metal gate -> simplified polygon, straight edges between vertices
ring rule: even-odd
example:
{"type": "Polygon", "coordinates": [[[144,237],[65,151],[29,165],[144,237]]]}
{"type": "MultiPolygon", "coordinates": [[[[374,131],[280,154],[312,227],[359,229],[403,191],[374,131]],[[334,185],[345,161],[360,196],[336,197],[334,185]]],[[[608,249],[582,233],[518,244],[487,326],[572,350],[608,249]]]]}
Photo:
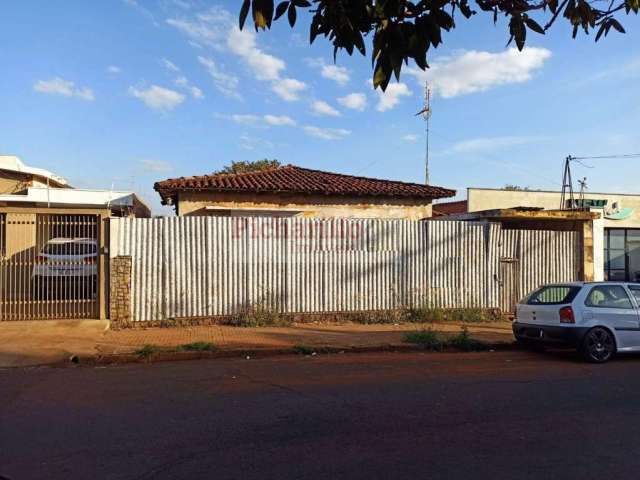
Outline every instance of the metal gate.
{"type": "Polygon", "coordinates": [[[512,258],[500,258],[499,268],[500,272],[500,307],[505,312],[514,312],[516,305],[520,298],[519,277],[519,263],[518,259],[512,258]]]}
{"type": "Polygon", "coordinates": [[[99,215],[71,215],[20,213],[0,214],[0,320],[61,319],[98,318],[99,269],[99,215]]]}

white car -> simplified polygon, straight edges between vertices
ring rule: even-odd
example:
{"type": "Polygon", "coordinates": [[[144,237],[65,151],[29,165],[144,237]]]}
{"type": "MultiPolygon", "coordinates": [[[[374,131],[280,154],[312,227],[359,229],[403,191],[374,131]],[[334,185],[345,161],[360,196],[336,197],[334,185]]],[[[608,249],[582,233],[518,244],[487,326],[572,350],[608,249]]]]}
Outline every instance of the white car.
{"type": "Polygon", "coordinates": [[[607,361],[618,352],[640,352],[640,284],[619,282],[577,282],[543,286],[526,297],[517,305],[516,314],[512,327],[517,342],[528,346],[544,344],[570,345],[578,349],[588,361],[602,363],[607,361]]]}
{"type": "Polygon", "coordinates": [[[37,257],[32,273],[32,280],[37,287],[36,291],[40,291],[63,285],[63,289],[70,288],[76,293],[94,294],[97,276],[98,245],[96,239],[86,238],[52,238],[47,242],[37,257]],[[73,283],[73,287],[68,286],[73,283]]]}

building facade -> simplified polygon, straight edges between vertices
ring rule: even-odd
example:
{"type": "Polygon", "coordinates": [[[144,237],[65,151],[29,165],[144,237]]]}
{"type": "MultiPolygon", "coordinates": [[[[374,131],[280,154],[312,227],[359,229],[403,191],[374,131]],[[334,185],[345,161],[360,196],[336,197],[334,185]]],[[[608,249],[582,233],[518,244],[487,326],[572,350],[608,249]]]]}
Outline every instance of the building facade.
{"type": "Polygon", "coordinates": [[[432,200],[454,196],[456,191],[434,186],[353,176],[315,170],[288,165],[260,171],[232,174],[216,174],[167,180],[156,183],[154,187],[161,197],[163,205],[173,205],[178,216],[227,216],[333,218],[389,218],[418,220],[432,217],[432,200]]]}
{"type": "Polygon", "coordinates": [[[587,192],[581,197],[576,193],[573,200],[565,198],[565,204],[561,206],[561,192],[555,191],[516,190],[469,188],[467,210],[473,212],[502,208],[529,207],[548,210],[572,207],[591,211],[599,214],[599,218],[593,221],[594,262],[595,280],[630,281],[640,281],[640,195],[628,194],[587,192]]]}

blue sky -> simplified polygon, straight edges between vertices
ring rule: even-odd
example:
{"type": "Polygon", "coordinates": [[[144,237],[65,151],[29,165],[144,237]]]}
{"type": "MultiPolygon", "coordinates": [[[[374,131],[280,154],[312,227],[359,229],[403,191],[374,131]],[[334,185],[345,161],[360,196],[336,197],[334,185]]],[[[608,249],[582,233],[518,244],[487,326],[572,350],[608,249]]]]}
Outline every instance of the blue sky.
{"type": "MultiPolygon", "coordinates": [[[[367,176],[422,182],[424,177],[424,123],[413,115],[421,108],[425,76],[415,68],[406,68],[400,84],[392,83],[384,97],[371,89],[371,59],[340,54],[334,66],[331,46],[321,38],[309,47],[307,24],[302,22],[292,31],[286,22],[277,22],[271,32],[237,31],[238,1],[173,0],[25,1],[3,3],[0,9],[0,55],[3,68],[0,96],[0,153],[17,154],[29,165],[47,168],[69,179],[76,187],[136,189],[160,214],[159,201],[152,189],[153,182],[165,178],[209,173],[234,160],[270,158],[306,167],[367,176]]],[[[443,47],[431,51],[429,78],[434,90],[431,145],[431,183],[464,191],[467,186],[501,187],[508,183],[544,189],[559,189],[564,156],[640,152],[640,89],[639,18],[634,16],[623,18],[628,34],[612,34],[595,45],[592,36],[571,40],[569,29],[561,22],[546,37],[530,33],[527,49],[522,54],[506,48],[507,30],[503,22],[494,28],[490,16],[478,14],[445,36],[443,47]]],[[[638,192],[638,159],[588,161],[593,168],[577,167],[575,176],[586,176],[591,191],[638,192]]]]}

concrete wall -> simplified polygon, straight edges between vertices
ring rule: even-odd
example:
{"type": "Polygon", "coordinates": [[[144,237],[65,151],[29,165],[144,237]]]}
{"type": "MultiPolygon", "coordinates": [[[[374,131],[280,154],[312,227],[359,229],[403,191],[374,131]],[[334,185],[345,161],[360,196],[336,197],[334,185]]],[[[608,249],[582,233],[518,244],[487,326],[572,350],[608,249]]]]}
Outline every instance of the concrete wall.
{"type": "MultiPolygon", "coordinates": [[[[529,207],[540,207],[546,209],[558,209],[560,205],[561,193],[545,191],[512,191],[496,189],[490,189],[468,188],[468,211],[472,212],[502,208],[510,208],[522,206],[529,207]]],[[[630,218],[623,220],[616,220],[604,219],[603,228],[640,228],[640,195],[624,194],[598,193],[589,192],[585,194],[585,199],[603,199],[608,200],[608,207],[614,202],[618,202],[622,208],[632,208],[636,211],[630,218]]],[[[579,197],[576,192],[575,197],[579,197]]]]}
{"type": "Polygon", "coordinates": [[[407,199],[403,200],[370,197],[363,198],[335,196],[252,194],[223,193],[217,194],[203,192],[201,193],[180,193],[178,197],[178,206],[177,213],[181,216],[198,216],[202,215],[213,216],[220,216],[219,212],[206,210],[206,206],[214,206],[220,208],[253,210],[257,209],[288,210],[302,212],[297,216],[312,218],[390,218],[415,220],[432,217],[431,201],[422,199],[418,200],[407,199]]]}

